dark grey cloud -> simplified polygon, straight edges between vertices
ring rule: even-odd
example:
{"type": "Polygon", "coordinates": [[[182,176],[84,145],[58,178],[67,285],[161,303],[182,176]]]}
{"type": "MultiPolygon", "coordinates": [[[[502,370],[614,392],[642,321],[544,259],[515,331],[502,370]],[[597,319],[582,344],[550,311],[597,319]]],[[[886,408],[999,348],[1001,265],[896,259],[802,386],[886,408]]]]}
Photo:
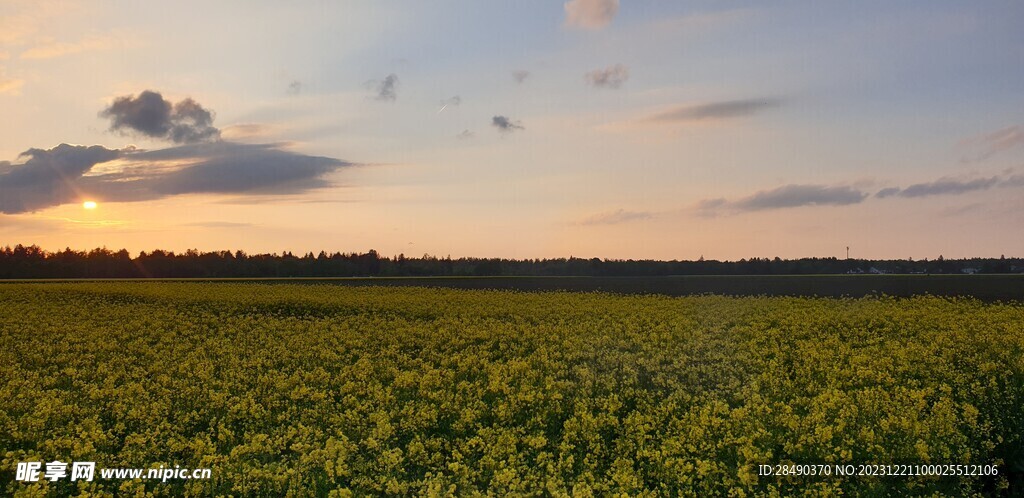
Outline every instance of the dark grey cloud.
{"type": "Polygon", "coordinates": [[[650,116],[645,120],[657,122],[681,122],[736,118],[748,116],[781,105],[782,101],[778,99],[767,98],[748,99],[713,102],[694,105],[676,107],[650,116]]]}
{"type": "Polygon", "coordinates": [[[37,149],[29,149],[18,157],[28,158],[24,163],[15,165],[9,163],[0,174],[0,213],[12,214],[33,211],[56,205],[81,201],[83,193],[79,183],[83,175],[96,165],[116,159],[122,155],[122,151],[114,150],[99,146],[82,146],[62,144],[49,150],[37,149]]]}
{"type": "Polygon", "coordinates": [[[904,197],[920,197],[936,195],[943,195],[960,194],[972,191],[989,189],[999,183],[999,177],[995,176],[988,178],[980,178],[968,180],[960,180],[945,178],[932,182],[915,184],[899,191],[897,195],[904,197]]]}
{"type": "Polygon", "coordinates": [[[508,117],[500,115],[492,116],[492,126],[496,127],[501,132],[505,133],[525,129],[518,121],[513,121],[508,117]]]}
{"type": "Polygon", "coordinates": [[[298,95],[302,92],[303,86],[302,82],[297,80],[293,80],[295,81],[290,82],[287,89],[287,95],[298,95]]]}
{"type": "Polygon", "coordinates": [[[629,211],[622,209],[618,209],[610,212],[596,214],[585,219],[579,222],[580,225],[611,225],[652,218],[655,213],[644,211],[629,211]]]}
{"type": "Polygon", "coordinates": [[[399,82],[397,75],[392,73],[387,76],[381,81],[375,83],[376,100],[386,101],[395,101],[397,97],[397,87],[399,82]]]}
{"type": "Polygon", "coordinates": [[[101,112],[101,116],[111,119],[110,130],[125,133],[133,133],[155,138],[165,139],[178,143],[192,143],[219,139],[220,131],[212,125],[214,117],[212,113],[190,98],[185,99],[173,104],[167,100],[158,92],[147,90],[137,95],[129,95],[116,98],[112,104],[101,112]]]}
{"type": "Polygon", "coordinates": [[[835,206],[857,204],[867,198],[868,194],[849,186],[838,186],[795,184],[790,184],[772,189],[760,191],[746,197],[731,201],[723,198],[707,199],[698,202],[695,208],[697,214],[703,216],[714,216],[718,214],[730,212],[746,212],[810,206],[835,206]]]}
{"type": "MultiPolygon", "coordinates": [[[[270,144],[245,144],[222,142],[214,144],[195,144],[157,151],[159,154],[138,153],[137,157],[143,160],[157,156],[177,155],[181,158],[196,160],[194,164],[166,173],[151,177],[151,190],[162,195],[173,195],[193,193],[291,193],[328,186],[328,182],[323,177],[334,170],[352,164],[332,158],[303,155],[280,149],[270,144]]],[[[136,158],[129,154],[128,159],[136,158]]]]}
{"type": "Polygon", "coordinates": [[[882,198],[897,196],[907,198],[925,197],[940,195],[957,195],[977,191],[981,191],[996,187],[1019,187],[1024,186],[1024,175],[1014,174],[1011,168],[1002,173],[1010,176],[995,175],[990,177],[968,178],[952,178],[946,177],[930,182],[925,182],[914,184],[904,189],[897,187],[889,187],[876,192],[875,197],[882,198]]]}
{"type": "Polygon", "coordinates": [[[531,74],[531,72],[526,70],[515,70],[511,73],[513,78],[517,83],[522,84],[531,74]]]}
{"type": "Polygon", "coordinates": [[[220,131],[212,127],[213,114],[189,97],[172,105],[160,93],[147,90],[136,96],[119,97],[100,115],[112,119],[111,129],[172,140],[180,145],[156,150],[140,150],[133,147],[118,150],[96,145],[92,147],[62,144],[48,150],[32,148],[20,155],[21,163],[0,162],[0,213],[23,213],[86,199],[121,202],[141,201],[192,193],[213,193],[269,196],[298,193],[329,185],[326,175],[353,164],[333,158],[305,155],[287,150],[287,144],[246,144],[219,140],[220,131]],[[100,171],[92,171],[97,164],[119,161],[100,171]]]}
{"type": "Polygon", "coordinates": [[[352,164],[332,158],[305,155],[285,150],[278,144],[244,144],[220,141],[209,143],[198,143],[151,151],[129,149],[113,150],[98,146],[87,147],[62,144],[49,150],[31,149],[23,154],[28,160],[0,174],[0,212],[9,214],[27,212],[88,199],[119,202],[145,201],[169,196],[196,193],[252,194],[277,195],[301,192],[330,185],[325,175],[352,164]],[[120,159],[125,165],[117,171],[89,175],[94,165],[120,159]]]}
{"type": "Polygon", "coordinates": [[[596,87],[617,89],[628,80],[629,76],[628,68],[620,63],[606,68],[594,70],[586,73],[585,78],[590,84],[596,87]]]}
{"type": "Polygon", "coordinates": [[[739,209],[749,211],[795,207],[811,205],[844,205],[860,203],[868,195],[852,187],[844,186],[805,185],[791,184],[769,190],[761,191],[732,203],[739,209]]]}

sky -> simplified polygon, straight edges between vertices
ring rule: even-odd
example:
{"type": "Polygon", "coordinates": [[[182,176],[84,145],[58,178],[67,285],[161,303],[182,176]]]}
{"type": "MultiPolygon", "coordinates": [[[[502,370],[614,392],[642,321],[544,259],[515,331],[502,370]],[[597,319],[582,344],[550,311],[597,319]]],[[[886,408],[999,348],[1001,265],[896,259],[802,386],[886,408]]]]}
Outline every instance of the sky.
{"type": "Polygon", "coordinates": [[[1024,5],[1017,0],[968,2],[658,1],[589,0],[502,2],[441,1],[211,1],[146,2],[54,0],[4,0],[0,10],[0,245],[37,244],[45,249],[242,250],[249,252],[363,252],[372,248],[383,254],[524,258],[709,259],[831,257],[907,258],[1024,256],[1024,5]]]}

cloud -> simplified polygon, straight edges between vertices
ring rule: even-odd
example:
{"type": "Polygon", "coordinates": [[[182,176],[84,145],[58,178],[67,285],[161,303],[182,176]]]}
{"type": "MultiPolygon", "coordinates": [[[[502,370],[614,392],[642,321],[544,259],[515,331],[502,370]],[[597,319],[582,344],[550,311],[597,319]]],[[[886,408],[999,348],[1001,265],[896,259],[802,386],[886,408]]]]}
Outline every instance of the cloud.
{"type": "Polygon", "coordinates": [[[1024,127],[1018,125],[1008,127],[977,137],[972,138],[962,141],[960,145],[966,148],[970,151],[964,161],[978,161],[986,159],[1000,153],[1014,148],[1020,146],[1024,146],[1024,127]]]}
{"type": "Polygon", "coordinates": [[[18,156],[28,158],[23,164],[15,165],[8,163],[0,170],[0,213],[12,214],[36,210],[51,206],[77,201],[82,195],[79,183],[81,177],[95,165],[113,160],[121,156],[121,151],[109,149],[101,146],[81,146],[62,144],[49,150],[30,149],[18,156]]]}
{"type": "Polygon", "coordinates": [[[772,189],[759,191],[749,196],[732,201],[723,198],[707,199],[698,202],[695,208],[697,214],[705,216],[713,216],[723,212],[748,212],[810,206],[835,206],[857,204],[867,198],[868,194],[849,186],[838,186],[795,184],[790,184],[772,189]]]}
{"type": "Polygon", "coordinates": [[[286,91],[287,95],[299,95],[302,91],[303,86],[302,82],[297,80],[290,82],[286,91]]]}
{"type": "Polygon", "coordinates": [[[747,99],[713,102],[701,104],[676,107],[647,117],[644,121],[659,122],[683,122],[724,119],[744,117],[781,105],[781,100],[770,98],[762,98],[758,99],[747,99]]]}
{"type": "Polygon", "coordinates": [[[940,216],[951,217],[974,213],[981,211],[986,207],[984,203],[973,203],[961,206],[952,206],[942,209],[939,213],[940,216]]]}
{"type": "Polygon", "coordinates": [[[154,192],[163,195],[173,195],[193,193],[291,193],[328,186],[323,176],[350,163],[331,158],[303,155],[280,149],[277,144],[243,144],[227,142],[187,145],[150,152],[139,152],[128,155],[126,159],[146,161],[195,161],[189,165],[167,173],[162,173],[138,180],[149,183],[144,185],[154,192]]]}
{"type": "Polygon", "coordinates": [[[1019,187],[1024,186],[1024,175],[1019,174],[1008,177],[1000,182],[1000,186],[1009,187],[1019,187]]]}
{"type": "Polygon", "coordinates": [[[441,106],[437,112],[438,114],[450,106],[454,107],[461,104],[461,97],[457,95],[443,100],[440,103],[441,106]]]}
{"type": "Polygon", "coordinates": [[[571,0],[564,3],[564,8],[566,16],[565,25],[571,27],[587,29],[600,29],[609,25],[617,13],[619,6],[619,0],[571,0]]]}
{"type": "Polygon", "coordinates": [[[791,184],[769,190],[758,192],[746,198],[737,201],[733,204],[742,210],[750,211],[804,206],[811,205],[844,205],[860,203],[868,195],[858,190],[847,186],[799,185],[791,184]]]}
{"type": "Polygon", "coordinates": [[[397,75],[392,73],[386,76],[384,80],[375,83],[376,100],[386,101],[384,100],[395,101],[397,97],[397,87],[399,82],[397,75]]]}
{"type": "Polygon", "coordinates": [[[461,139],[469,139],[474,137],[475,133],[470,130],[466,129],[456,135],[456,138],[461,139]]]}
{"type": "Polygon", "coordinates": [[[884,189],[884,191],[892,192],[882,197],[893,195],[911,198],[938,195],[954,195],[979,190],[986,190],[1000,183],[1000,179],[997,175],[989,178],[981,178],[966,180],[960,180],[948,178],[943,178],[933,182],[913,184],[905,189],[892,188],[884,189]]]}
{"type": "Polygon", "coordinates": [[[252,227],[254,224],[248,223],[217,221],[209,221],[207,222],[196,222],[183,224],[182,226],[192,227],[215,228],[241,228],[252,227]]]}
{"type": "Polygon", "coordinates": [[[226,140],[250,139],[267,136],[273,132],[274,128],[265,124],[253,123],[242,123],[225,127],[221,133],[221,137],[226,140]]]}
{"type": "Polygon", "coordinates": [[[586,73],[585,77],[588,82],[594,86],[604,88],[611,88],[615,89],[620,87],[629,77],[628,69],[623,64],[616,64],[603,69],[599,69],[586,73]]]}
{"type": "Polygon", "coordinates": [[[885,198],[893,196],[898,194],[901,189],[897,187],[889,187],[879,190],[875,195],[875,197],[880,198],[885,198]]]}
{"type": "Polygon", "coordinates": [[[24,83],[24,80],[6,77],[3,68],[0,68],[0,95],[20,95],[20,90],[24,83]]]}
{"type": "Polygon", "coordinates": [[[619,224],[637,220],[648,219],[652,218],[655,214],[645,211],[628,211],[620,208],[614,211],[596,214],[585,219],[579,222],[580,225],[585,225],[589,226],[598,225],[608,225],[619,224]]]}
{"type": "MultiPolygon", "coordinates": [[[[821,185],[791,184],[772,189],[759,191],[751,195],[735,200],[729,200],[725,198],[711,198],[700,200],[691,207],[690,211],[697,216],[712,217],[719,215],[807,206],[838,206],[858,204],[868,199],[871,195],[854,186],[835,186],[821,185]]],[[[915,198],[939,195],[953,195],[996,188],[1024,187],[1024,174],[1012,174],[1013,170],[1007,170],[1002,173],[1009,176],[997,176],[968,179],[959,179],[942,178],[932,182],[915,184],[903,189],[896,187],[883,188],[872,196],[879,199],[892,197],[915,198]]],[[[973,204],[971,209],[977,208],[973,204]]]]}
{"type": "Polygon", "coordinates": [[[305,155],[285,150],[278,144],[244,144],[220,141],[185,145],[152,151],[130,149],[114,150],[99,146],[90,147],[62,144],[49,150],[31,149],[21,155],[29,158],[25,163],[16,165],[8,164],[0,169],[0,212],[10,214],[34,211],[63,204],[80,202],[84,198],[110,202],[134,202],[185,194],[204,193],[278,195],[302,192],[330,185],[325,175],[352,163],[331,158],[305,155]],[[92,171],[97,164],[108,163],[116,159],[121,167],[113,171],[98,173],[92,171]]]}
{"type": "Polygon", "coordinates": [[[736,8],[738,9],[720,10],[685,14],[681,16],[656,19],[642,27],[646,35],[670,35],[675,36],[706,32],[710,30],[734,24],[738,22],[750,19],[761,14],[757,8],[736,8]]]}
{"type": "Polygon", "coordinates": [[[513,79],[517,82],[515,83],[522,84],[531,74],[531,72],[526,70],[515,70],[511,73],[513,79]]]}
{"type": "Polygon", "coordinates": [[[112,120],[110,130],[125,133],[137,133],[148,137],[165,139],[178,143],[192,143],[219,139],[220,131],[212,125],[213,113],[190,98],[185,99],[173,104],[157,92],[146,90],[137,96],[129,95],[116,98],[112,104],[99,114],[112,120]]]}
{"type": "Polygon", "coordinates": [[[719,211],[729,204],[725,198],[713,198],[711,199],[705,199],[697,202],[694,210],[697,215],[705,217],[713,217],[719,214],[719,211]]]}
{"type": "Polygon", "coordinates": [[[492,126],[496,127],[501,132],[505,133],[525,129],[518,121],[514,122],[506,116],[497,115],[492,117],[492,126]]]}
{"type": "Polygon", "coordinates": [[[36,217],[29,217],[13,215],[6,215],[0,214],[0,227],[3,227],[8,234],[14,231],[42,231],[51,233],[63,229],[65,226],[61,224],[59,219],[36,217]]]}
{"type": "Polygon", "coordinates": [[[20,57],[23,59],[44,59],[76,54],[88,51],[112,49],[122,45],[123,36],[106,35],[102,36],[92,36],[86,37],[76,42],[65,42],[49,41],[31,48],[21,53],[20,57]]]}

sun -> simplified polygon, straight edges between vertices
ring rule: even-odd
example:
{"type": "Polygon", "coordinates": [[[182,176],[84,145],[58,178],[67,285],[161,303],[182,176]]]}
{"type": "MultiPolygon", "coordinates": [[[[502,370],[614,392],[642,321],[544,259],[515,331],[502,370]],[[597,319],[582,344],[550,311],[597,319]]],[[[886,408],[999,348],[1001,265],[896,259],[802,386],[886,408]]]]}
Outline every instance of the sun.
{"type": "Polygon", "coordinates": [[[93,210],[97,208],[98,204],[94,201],[87,201],[83,202],[83,208],[87,210],[93,210]]]}

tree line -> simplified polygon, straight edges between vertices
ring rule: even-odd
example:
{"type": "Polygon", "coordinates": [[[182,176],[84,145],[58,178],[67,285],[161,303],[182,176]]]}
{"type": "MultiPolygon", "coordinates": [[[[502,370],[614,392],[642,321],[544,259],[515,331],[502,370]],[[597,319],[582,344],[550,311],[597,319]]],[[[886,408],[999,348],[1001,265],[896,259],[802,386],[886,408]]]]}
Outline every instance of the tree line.
{"type": "Polygon", "coordinates": [[[861,273],[932,274],[979,273],[1024,273],[1024,258],[993,258],[898,260],[841,259],[833,257],[790,259],[753,257],[732,261],[704,260],[631,260],[584,258],[520,259],[421,256],[412,259],[403,254],[386,258],[373,249],[363,253],[327,253],[295,255],[290,252],[262,254],[248,254],[243,251],[177,252],[156,249],[133,256],[125,249],[115,251],[104,248],[81,251],[68,248],[53,253],[34,245],[19,245],[0,248],[0,279],[71,278],[262,278],[285,277],[446,276],[658,276],[681,275],[788,275],[861,273]]]}

